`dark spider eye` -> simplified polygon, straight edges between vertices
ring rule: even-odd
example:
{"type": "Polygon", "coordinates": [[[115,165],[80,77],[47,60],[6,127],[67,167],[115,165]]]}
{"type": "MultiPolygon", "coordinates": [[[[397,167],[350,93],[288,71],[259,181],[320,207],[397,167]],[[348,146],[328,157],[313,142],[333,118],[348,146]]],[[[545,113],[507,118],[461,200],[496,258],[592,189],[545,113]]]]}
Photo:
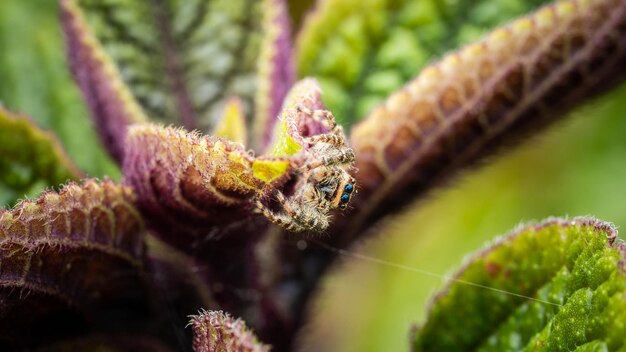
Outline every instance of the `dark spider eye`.
{"type": "Polygon", "coordinates": [[[342,195],[340,199],[341,203],[345,203],[349,202],[350,198],[349,194],[346,193],[342,194],[342,195]]]}
{"type": "Polygon", "coordinates": [[[350,184],[346,184],[345,188],[344,186],[344,191],[349,194],[350,192],[351,194],[353,190],[353,186],[350,184]]]}

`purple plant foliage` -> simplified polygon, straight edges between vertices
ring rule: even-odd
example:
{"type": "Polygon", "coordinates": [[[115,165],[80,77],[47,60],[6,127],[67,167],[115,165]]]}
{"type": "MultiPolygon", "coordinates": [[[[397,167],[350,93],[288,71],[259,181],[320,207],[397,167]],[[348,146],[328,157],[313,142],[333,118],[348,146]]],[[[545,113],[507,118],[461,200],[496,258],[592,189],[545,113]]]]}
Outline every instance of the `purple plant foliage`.
{"type": "Polygon", "coordinates": [[[83,19],[74,9],[72,0],[60,0],[60,17],[66,41],[68,58],[70,69],[84,97],[103,144],[110,154],[118,163],[122,163],[126,132],[129,125],[142,120],[142,115],[121,91],[126,88],[120,88],[121,79],[116,72],[111,72],[112,67],[94,45],[93,38],[83,19]]]}
{"type": "Polygon", "coordinates": [[[261,134],[260,149],[264,150],[270,142],[276,121],[275,117],[279,115],[284,100],[289,90],[295,82],[295,71],[291,33],[290,19],[285,0],[272,0],[272,15],[269,19],[271,23],[266,25],[276,31],[275,35],[268,38],[271,42],[263,49],[271,59],[266,62],[268,73],[268,77],[262,77],[261,85],[268,85],[269,93],[267,97],[261,97],[267,100],[267,111],[258,111],[261,116],[257,116],[261,121],[265,119],[261,134]]]}
{"type": "MultiPolygon", "coordinates": [[[[250,175],[253,160],[260,160],[235,143],[174,128],[151,125],[128,126],[145,119],[105,55],[99,51],[73,0],[61,0],[61,20],[66,37],[71,70],[84,95],[104,144],[124,169],[124,183],[86,181],[83,185],[71,185],[59,193],[47,192],[37,201],[20,203],[15,209],[0,212],[1,256],[0,279],[3,283],[4,338],[12,346],[26,346],[24,331],[32,332],[42,339],[32,344],[63,338],[65,333],[135,333],[161,337],[170,344],[191,345],[190,331],[181,337],[190,308],[222,309],[245,320],[259,335],[260,339],[279,351],[290,350],[306,319],[306,307],[336,255],[322,245],[345,248],[368,235],[378,233],[381,221],[420,195],[486,155],[551,122],[583,101],[615,86],[626,78],[626,0],[598,2],[598,15],[587,21],[584,13],[575,12],[567,22],[556,19],[548,26],[529,15],[528,32],[521,36],[514,25],[497,30],[498,35],[449,55],[425,69],[421,75],[390,97],[352,130],[350,142],[357,156],[357,194],[350,210],[332,215],[333,222],[316,247],[298,245],[309,238],[285,232],[254,212],[254,197],[268,199],[276,188],[288,196],[293,195],[295,180],[303,174],[290,167],[274,181],[263,184],[250,175]],[[56,316],[69,317],[59,331],[45,332],[56,316]],[[118,318],[119,307],[132,308],[125,312],[137,319],[118,318]]],[[[288,15],[283,0],[273,0],[270,21],[276,31],[265,48],[266,58],[266,111],[260,111],[256,142],[264,150],[281,141],[273,134],[278,120],[287,123],[293,142],[308,151],[303,137],[329,132],[326,127],[295,108],[324,109],[319,90],[312,79],[293,86],[294,73],[288,15]]],[[[291,161],[303,154],[273,156],[291,161]]],[[[555,5],[546,11],[557,13],[555,5]]]]}

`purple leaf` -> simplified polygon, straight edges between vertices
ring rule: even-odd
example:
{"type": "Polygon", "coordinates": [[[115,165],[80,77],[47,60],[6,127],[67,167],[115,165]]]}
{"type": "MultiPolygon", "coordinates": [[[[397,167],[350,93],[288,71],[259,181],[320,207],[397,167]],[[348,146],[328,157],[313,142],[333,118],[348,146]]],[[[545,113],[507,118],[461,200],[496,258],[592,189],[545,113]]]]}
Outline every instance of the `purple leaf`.
{"type": "Polygon", "coordinates": [[[89,180],[81,184],[69,184],[58,193],[46,192],[38,200],[21,202],[13,209],[0,211],[0,316],[0,341],[7,346],[33,346],[51,338],[55,339],[89,329],[112,329],[105,322],[125,317],[124,326],[131,330],[133,317],[145,316],[149,309],[143,265],[143,223],[139,214],[132,204],[134,200],[130,190],[106,180],[101,183],[89,180]]]}
{"type": "Polygon", "coordinates": [[[605,0],[585,3],[568,1],[560,1],[492,32],[481,41],[450,54],[427,68],[404,88],[394,93],[362,122],[353,128],[350,141],[357,155],[358,181],[361,189],[349,225],[340,230],[345,239],[356,236],[379,219],[411,201],[432,186],[441,183],[461,168],[474,163],[482,157],[504,145],[510,145],[540,126],[545,126],[591,97],[612,88],[626,78],[626,45],[626,1],[605,0]]]}
{"type": "Polygon", "coordinates": [[[61,21],[66,39],[70,68],[75,79],[79,86],[91,112],[92,118],[105,146],[114,159],[121,163],[123,156],[123,145],[128,125],[147,120],[142,110],[124,83],[118,70],[111,58],[103,49],[87,24],[84,15],[74,0],[60,0],[61,21]]]}
{"type": "Polygon", "coordinates": [[[118,161],[121,161],[123,136],[129,123],[147,120],[141,111],[154,121],[183,126],[189,130],[198,129],[207,132],[212,130],[228,99],[233,96],[241,97],[243,111],[248,123],[252,122],[259,68],[257,62],[263,33],[261,25],[266,2],[241,0],[180,2],[169,0],[161,1],[61,0],[62,17],[68,45],[68,52],[76,80],[83,90],[105,143],[118,161]]]}

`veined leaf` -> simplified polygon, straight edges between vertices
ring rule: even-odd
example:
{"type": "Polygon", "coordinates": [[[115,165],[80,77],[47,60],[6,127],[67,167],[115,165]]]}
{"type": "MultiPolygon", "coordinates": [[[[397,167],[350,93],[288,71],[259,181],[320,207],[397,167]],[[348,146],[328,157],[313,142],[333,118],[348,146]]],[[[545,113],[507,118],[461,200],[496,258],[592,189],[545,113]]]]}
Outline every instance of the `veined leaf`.
{"type": "Polygon", "coordinates": [[[421,74],[402,89],[393,94],[352,130],[351,144],[356,153],[360,194],[355,200],[356,214],[352,216],[354,231],[364,228],[384,215],[414,199],[419,194],[461,168],[503,145],[513,143],[537,126],[546,125],[588,99],[615,86],[626,78],[626,44],[626,0],[596,0],[576,1],[564,0],[543,8],[490,33],[483,40],[448,55],[440,61],[424,69],[421,74]]]}
{"type": "Polygon", "coordinates": [[[259,173],[253,167],[258,161],[238,144],[213,136],[204,136],[179,129],[148,124],[131,126],[128,134],[127,151],[124,166],[125,179],[137,193],[139,205],[148,216],[150,222],[158,223],[154,230],[167,234],[169,228],[175,228],[175,238],[165,239],[169,244],[174,239],[176,247],[199,249],[196,241],[206,241],[208,232],[218,239],[227,232],[238,233],[254,231],[257,227],[250,220],[254,203],[249,200],[255,197],[265,197],[272,188],[283,185],[289,176],[289,161],[283,158],[264,159],[275,172],[259,173]],[[182,235],[187,233],[191,238],[182,235]]]}
{"type": "Polygon", "coordinates": [[[272,144],[267,155],[255,157],[238,144],[219,137],[203,135],[178,128],[160,126],[152,124],[138,124],[131,127],[128,134],[124,167],[125,181],[131,185],[137,194],[139,206],[147,213],[150,220],[161,225],[154,227],[157,231],[167,233],[164,229],[175,228],[176,238],[165,241],[175,240],[174,247],[199,249],[196,241],[206,241],[207,233],[212,233],[211,237],[220,238],[230,233],[245,237],[244,233],[259,233],[258,225],[249,219],[255,211],[255,200],[267,199],[273,190],[282,188],[293,175],[293,161],[308,147],[302,138],[328,131],[322,123],[297,110],[298,105],[310,109],[320,108],[321,104],[318,85],[312,80],[304,80],[294,86],[286,99],[275,130],[272,144]],[[189,234],[193,240],[184,237],[183,233],[189,234]]]}
{"type": "Polygon", "coordinates": [[[418,73],[422,67],[434,58],[450,50],[479,38],[485,28],[492,28],[512,18],[526,13],[546,0],[492,0],[470,1],[432,0],[318,0],[316,9],[308,18],[297,40],[296,60],[300,77],[311,76],[318,79],[325,93],[324,101],[343,124],[350,124],[364,117],[378,104],[382,103],[388,94],[400,88],[418,73]]]}
{"type": "MultiPolygon", "coordinates": [[[[256,200],[270,207],[279,208],[271,192],[278,190],[290,197],[300,174],[294,172],[292,162],[308,150],[302,138],[327,131],[322,123],[297,110],[297,106],[312,109],[321,107],[318,85],[312,80],[304,80],[294,86],[284,104],[270,154],[255,157],[237,144],[215,136],[205,136],[180,129],[149,124],[137,124],[129,129],[126,155],[124,165],[125,180],[137,194],[137,203],[157,236],[169,245],[182,250],[203,267],[203,271],[213,287],[223,288],[210,293],[214,303],[220,308],[242,317],[258,329],[261,336],[276,336],[292,326],[282,316],[282,306],[274,301],[267,277],[258,273],[261,262],[272,262],[264,255],[274,249],[258,250],[259,242],[267,232],[270,222],[256,212],[256,200]],[[224,287],[249,288],[260,295],[236,295],[224,287]],[[258,321],[262,316],[271,316],[277,321],[258,321]]],[[[268,248],[278,245],[276,241],[269,241],[268,248]]]]}
{"type": "Polygon", "coordinates": [[[624,263],[626,248],[618,238],[614,226],[597,220],[580,218],[572,220],[550,220],[537,225],[527,226],[501,239],[471,259],[448,286],[434,297],[426,322],[418,330],[413,341],[413,351],[450,351],[454,350],[499,351],[596,351],[605,346],[607,350],[616,351],[626,346],[626,278],[624,263]]]}
{"type": "Polygon", "coordinates": [[[39,129],[31,120],[24,116],[14,114],[0,107],[0,148],[0,187],[3,191],[0,200],[4,203],[11,203],[26,193],[33,187],[37,193],[41,188],[58,186],[70,180],[75,180],[81,177],[81,173],[66,154],[56,137],[51,133],[39,129]]]}
{"type": "MultiPolygon", "coordinates": [[[[136,101],[151,119],[158,121],[206,131],[212,128],[223,109],[227,98],[234,96],[242,98],[245,115],[251,117],[253,106],[253,100],[256,90],[257,61],[262,33],[261,25],[264,2],[253,0],[178,1],[174,0],[143,1],[115,0],[62,0],[66,32],[78,37],[84,37],[90,33],[94,34],[89,41],[68,46],[70,58],[83,51],[104,52],[131,93],[130,99],[118,83],[112,97],[125,104],[136,101]],[[83,22],[80,27],[72,28],[67,25],[79,20],[83,22]]],[[[86,70],[86,75],[102,70],[114,70],[102,61],[98,62],[77,62],[74,66],[74,71],[86,70]]],[[[81,84],[83,91],[88,92],[101,89],[100,82],[92,80],[81,84]]],[[[107,112],[96,112],[95,120],[106,119],[107,112]]],[[[134,118],[127,118],[125,122],[133,122],[134,118]]],[[[114,105],[105,109],[115,109],[114,105]]]]}
{"type": "MultiPolygon", "coordinates": [[[[137,203],[149,226],[162,241],[188,254],[205,268],[203,276],[210,278],[211,285],[226,287],[257,287],[259,278],[249,273],[256,269],[257,255],[253,250],[255,244],[269,225],[267,220],[255,213],[255,200],[267,197],[272,189],[282,186],[289,179],[289,161],[284,158],[265,158],[267,169],[275,171],[261,174],[254,166],[257,160],[238,144],[213,136],[203,136],[170,127],[166,128],[150,124],[137,124],[129,129],[126,155],[124,161],[125,180],[137,194],[137,203]],[[269,174],[277,176],[272,179],[262,177],[269,174]]],[[[238,314],[255,302],[250,302],[248,297],[235,295],[230,291],[222,290],[212,294],[219,308],[238,314]]]]}
{"type": "Polygon", "coordinates": [[[21,202],[13,209],[0,211],[0,288],[2,300],[0,304],[0,327],[3,349],[15,350],[34,346],[45,341],[88,330],[112,329],[104,323],[121,319],[129,334],[133,329],[133,317],[146,317],[150,308],[143,269],[144,235],[142,218],[133,205],[134,196],[130,189],[116,185],[109,181],[98,182],[89,180],[80,185],[70,183],[59,192],[46,192],[38,200],[21,202]]]}

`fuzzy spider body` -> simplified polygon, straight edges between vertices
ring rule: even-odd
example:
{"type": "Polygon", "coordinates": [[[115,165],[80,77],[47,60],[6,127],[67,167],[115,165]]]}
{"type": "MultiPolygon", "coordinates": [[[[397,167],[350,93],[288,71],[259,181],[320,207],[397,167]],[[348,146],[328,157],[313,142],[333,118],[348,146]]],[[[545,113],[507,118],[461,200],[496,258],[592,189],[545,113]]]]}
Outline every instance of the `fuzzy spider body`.
{"type": "Polygon", "coordinates": [[[334,117],[328,110],[312,110],[298,106],[297,112],[302,113],[325,126],[331,132],[311,136],[303,139],[306,145],[300,156],[296,157],[293,168],[298,178],[293,195],[288,197],[276,189],[274,195],[280,206],[282,211],[275,212],[258,200],[256,204],[258,211],[272,222],[290,231],[297,232],[309,231],[316,232],[323,232],[329,225],[330,211],[334,209],[345,209],[355,190],[356,181],[348,172],[352,167],[355,157],[353,150],[346,145],[346,138],[341,127],[336,124],[334,117]]]}

